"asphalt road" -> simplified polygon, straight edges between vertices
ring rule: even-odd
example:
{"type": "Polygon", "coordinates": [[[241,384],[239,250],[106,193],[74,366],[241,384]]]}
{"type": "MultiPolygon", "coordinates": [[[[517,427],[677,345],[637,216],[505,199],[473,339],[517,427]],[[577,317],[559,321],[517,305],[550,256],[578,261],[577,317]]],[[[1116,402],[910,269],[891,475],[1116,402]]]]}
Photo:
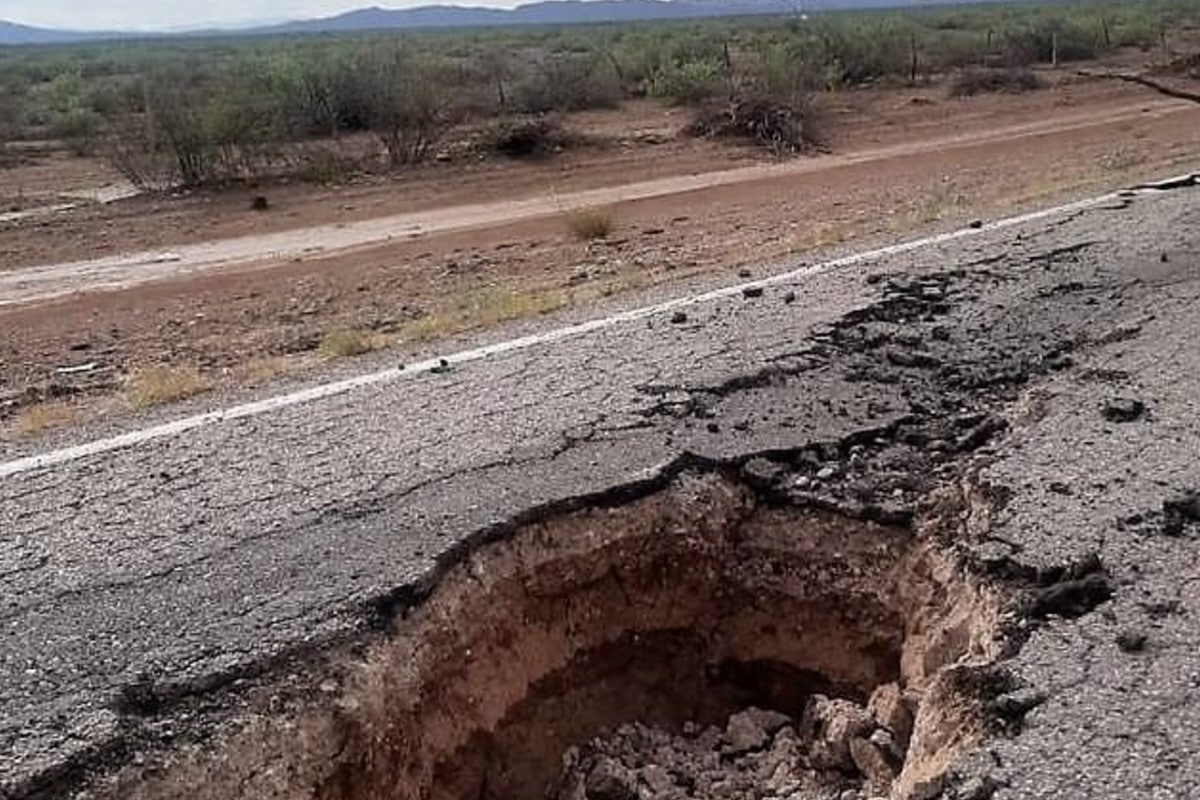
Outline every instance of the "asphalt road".
{"type": "Polygon", "coordinates": [[[1006,420],[956,445],[883,449],[860,485],[833,485],[807,499],[859,513],[905,516],[936,483],[965,475],[996,498],[990,537],[962,545],[982,570],[1031,586],[1087,575],[1114,594],[1071,615],[1033,621],[1028,640],[1005,667],[1034,694],[1021,719],[951,774],[951,785],[983,786],[997,798],[1193,797],[1200,773],[1199,522],[1162,504],[1200,486],[1200,188],[1192,186],[1140,194],[796,274],[749,291],[734,291],[464,358],[384,372],[352,385],[265,404],[32,460],[0,462],[0,797],[56,796],[87,770],[129,755],[128,742],[149,736],[136,697],[155,697],[158,722],[178,698],[204,698],[242,680],[273,681],[284,664],[374,633],[461,547],[539,509],[636,483],[688,461],[739,465],[872,432],[1006,420]]]}

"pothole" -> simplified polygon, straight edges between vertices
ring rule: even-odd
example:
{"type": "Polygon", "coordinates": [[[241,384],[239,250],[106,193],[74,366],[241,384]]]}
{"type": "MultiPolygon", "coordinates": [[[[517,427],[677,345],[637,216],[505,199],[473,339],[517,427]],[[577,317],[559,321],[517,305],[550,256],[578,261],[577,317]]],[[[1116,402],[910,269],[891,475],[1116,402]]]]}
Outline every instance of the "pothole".
{"type": "Polygon", "coordinates": [[[999,595],[972,579],[921,532],[852,519],[837,513],[769,504],[733,476],[684,476],[653,494],[615,506],[582,510],[528,525],[467,555],[362,661],[348,669],[347,686],[338,700],[281,720],[265,717],[222,744],[122,788],[123,797],[310,797],[332,800],[630,800],[637,798],[910,798],[981,735],[972,698],[959,691],[958,672],[995,659],[999,595]]]}

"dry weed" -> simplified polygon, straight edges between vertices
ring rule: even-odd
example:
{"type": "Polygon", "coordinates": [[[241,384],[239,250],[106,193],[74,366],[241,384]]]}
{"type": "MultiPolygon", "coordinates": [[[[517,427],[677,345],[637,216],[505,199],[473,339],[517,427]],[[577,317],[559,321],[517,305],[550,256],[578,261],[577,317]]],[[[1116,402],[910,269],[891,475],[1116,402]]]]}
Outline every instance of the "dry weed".
{"type": "Polygon", "coordinates": [[[615,228],[615,221],[611,213],[596,209],[575,211],[567,216],[567,227],[574,238],[581,241],[591,241],[607,238],[615,228]]]}
{"type": "Polygon", "coordinates": [[[328,359],[344,358],[358,356],[368,353],[376,349],[376,345],[369,334],[353,329],[334,329],[325,333],[318,347],[319,354],[328,359]]]}
{"type": "Polygon", "coordinates": [[[11,430],[19,436],[24,437],[31,437],[42,433],[47,430],[64,426],[73,422],[77,417],[79,410],[71,405],[60,402],[44,402],[26,408],[19,412],[11,425],[11,430]]]}
{"type": "Polygon", "coordinates": [[[484,289],[466,295],[451,307],[437,311],[410,323],[403,329],[402,338],[412,341],[420,341],[434,339],[480,326],[485,326],[547,314],[562,308],[570,302],[568,295],[561,290],[537,288],[523,291],[510,291],[494,289],[484,289]]]}
{"type": "Polygon", "coordinates": [[[155,365],[136,370],[127,378],[125,394],[128,401],[135,409],[143,409],[171,403],[201,394],[210,390],[213,386],[210,380],[194,367],[185,366],[155,365]]]}

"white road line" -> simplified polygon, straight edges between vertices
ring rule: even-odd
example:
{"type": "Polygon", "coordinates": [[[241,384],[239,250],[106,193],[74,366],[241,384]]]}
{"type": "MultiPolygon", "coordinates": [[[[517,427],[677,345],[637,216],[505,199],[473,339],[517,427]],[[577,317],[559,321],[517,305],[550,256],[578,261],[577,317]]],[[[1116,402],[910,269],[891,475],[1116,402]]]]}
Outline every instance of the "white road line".
{"type": "Polygon", "coordinates": [[[805,276],[917,250],[1095,207],[1125,196],[1155,192],[1182,183],[1200,183],[1200,171],[1129,190],[1124,190],[954,231],[921,238],[851,255],[761,279],[634,309],[594,320],[434,358],[400,368],[392,368],[224,409],[192,416],[112,437],[18,459],[0,464],[0,478],[10,477],[140,445],[151,441],[172,437],[213,424],[262,415],[270,412],[343,394],[362,387],[418,377],[442,365],[459,365],[574,337],[681,308],[739,295],[748,287],[775,285],[792,282],[805,276]]]}

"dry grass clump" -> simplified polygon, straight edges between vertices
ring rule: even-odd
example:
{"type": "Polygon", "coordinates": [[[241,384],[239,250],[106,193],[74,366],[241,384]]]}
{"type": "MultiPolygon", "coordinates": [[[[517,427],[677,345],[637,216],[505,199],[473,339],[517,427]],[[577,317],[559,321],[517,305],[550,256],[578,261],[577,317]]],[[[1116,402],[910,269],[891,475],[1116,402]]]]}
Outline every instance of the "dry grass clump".
{"type": "Polygon", "coordinates": [[[451,306],[417,319],[405,326],[401,337],[411,341],[428,341],[477,327],[530,318],[551,313],[569,305],[570,299],[566,293],[556,288],[533,288],[528,290],[514,291],[487,288],[464,295],[451,306]]]}
{"type": "Polygon", "coordinates": [[[77,408],[68,404],[60,402],[44,402],[22,409],[11,423],[11,430],[20,437],[32,437],[50,429],[66,426],[75,420],[79,412],[77,408]]]}
{"type": "Polygon", "coordinates": [[[317,350],[321,356],[331,359],[353,357],[368,353],[375,349],[374,343],[369,335],[361,331],[343,328],[327,331],[322,338],[317,350]]]}
{"type": "Polygon", "coordinates": [[[252,359],[237,365],[228,372],[238,384],[254,386],[265,384],[282,377],[293,374],[301,369],[306,365],[306,361],[300,358],[284,356],[266,356],[252,359]]]}
{"type": "Polygon", "coordinates": [[[130,405],[136,409],[150,408],[174,402],[201,394],[210,390],[213,386],[210,380],[194,367],[186,366],[155,365],[136,370],[127,377],[125,395],[130,405]]]}
{"type": "Polygon", "coordinates": [[[567,227],[572,236],[579,241],[591,241],[607,238],[615,230],[615,220],[611,212],[595,209],[574,211],[567,216],[567,227]]]}

